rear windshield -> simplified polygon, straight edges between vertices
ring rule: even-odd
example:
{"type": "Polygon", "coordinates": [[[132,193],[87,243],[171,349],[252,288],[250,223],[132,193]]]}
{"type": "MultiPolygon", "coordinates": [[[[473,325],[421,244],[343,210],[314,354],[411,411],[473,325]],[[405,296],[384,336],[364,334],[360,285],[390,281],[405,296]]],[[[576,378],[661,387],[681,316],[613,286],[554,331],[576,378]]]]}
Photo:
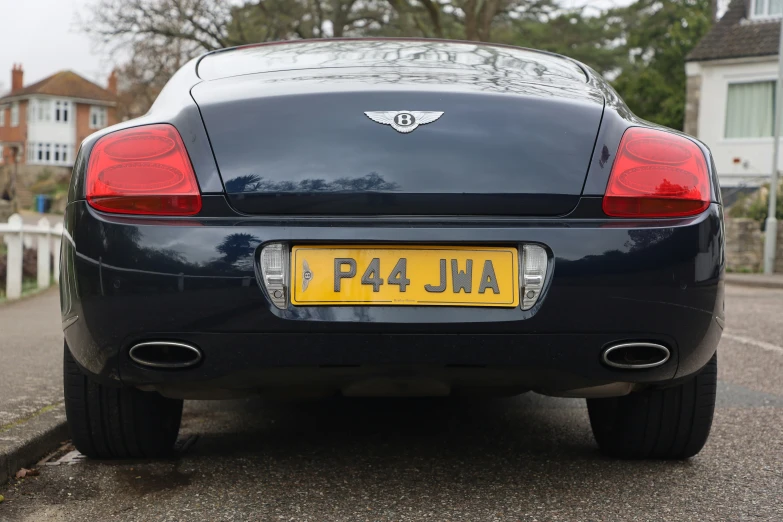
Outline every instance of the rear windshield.
{"type": "Polygon", "coordinates": [[[532,51],[481,44],[433,41],[375,40],[320,40],[316,41],[299,41],[276,44],[253,46],[223,51],[208,55],[201,60],[198,67],[198,74],[202,79],[211,80],[234,76],[266,72],[322,68],[375,67],[396,67],[462,69],[474,72],[481,70],[489,74],[500,74],[511,69],[516,77],[530,77],[531,81],[544,81],[548,83],[557,79],[581,82],[586,82],[587,78],[583,70],[573,62],[561,57],[532,51]]]}

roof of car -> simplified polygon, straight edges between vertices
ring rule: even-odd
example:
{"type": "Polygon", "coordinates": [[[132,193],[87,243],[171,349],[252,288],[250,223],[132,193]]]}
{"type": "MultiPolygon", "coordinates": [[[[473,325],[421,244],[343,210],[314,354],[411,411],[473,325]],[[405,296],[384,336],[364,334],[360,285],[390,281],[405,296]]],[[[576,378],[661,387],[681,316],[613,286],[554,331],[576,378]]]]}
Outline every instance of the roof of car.
{"type": "Polygon", "coordinates": [[[202,79],[211,80],[241,75],[295,70],[333,68],[364,68],[401,67],[479,71],[500,73],[511,70],[517,75],[545,81],[555,79],[585,82],[588,74],[577,62],[556,54],[508,46],[472,42],[426,39],[347,39],[303,40],[252,45],[219,51],[205,55],[198,63],[198,74],[202,79]]]}
{"type": "Polygon", "coordinates": [[[687,57],[687,61],[699,61],[773,55],[778,55],[781,23],[779,19],[750,20],[748,16],[749,4],[744,0],[732,0],[725,14],[702,39],[687,57]]]}

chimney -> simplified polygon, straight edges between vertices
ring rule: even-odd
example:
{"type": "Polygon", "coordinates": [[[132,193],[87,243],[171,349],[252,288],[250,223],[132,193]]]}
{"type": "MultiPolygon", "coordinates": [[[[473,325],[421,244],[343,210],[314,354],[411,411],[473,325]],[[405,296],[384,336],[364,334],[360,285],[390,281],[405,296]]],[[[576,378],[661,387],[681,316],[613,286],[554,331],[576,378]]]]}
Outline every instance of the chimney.
{"type": "Polygon", "coordinates": [[[21,64],[14,64],[12,68],[11,81],[11,92],[17,91],[23,87],[23,78],[24,72],[21,64]]]}
{"type": "Polygon", "coordinates": [[[108,78],[108,83],[107,90],[114,94],[115,95],[117,95],[117,79],[116,70],[112,70],[112,71],[108,78]]]}

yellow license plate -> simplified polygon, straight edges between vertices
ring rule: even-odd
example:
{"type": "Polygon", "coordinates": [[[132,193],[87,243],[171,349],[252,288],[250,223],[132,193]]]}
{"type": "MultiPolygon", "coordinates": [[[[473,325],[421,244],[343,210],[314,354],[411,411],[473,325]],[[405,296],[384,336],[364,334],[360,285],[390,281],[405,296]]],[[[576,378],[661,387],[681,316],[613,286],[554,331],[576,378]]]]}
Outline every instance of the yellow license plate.
{"type": "Polygon", "coordinates": [[[292,305],[383,305],[516,307],[519,303],[518,252],[516,248],[408,246],[346,246],[317,245],[313,246],[294,246],[292,250],[292,305]]]}

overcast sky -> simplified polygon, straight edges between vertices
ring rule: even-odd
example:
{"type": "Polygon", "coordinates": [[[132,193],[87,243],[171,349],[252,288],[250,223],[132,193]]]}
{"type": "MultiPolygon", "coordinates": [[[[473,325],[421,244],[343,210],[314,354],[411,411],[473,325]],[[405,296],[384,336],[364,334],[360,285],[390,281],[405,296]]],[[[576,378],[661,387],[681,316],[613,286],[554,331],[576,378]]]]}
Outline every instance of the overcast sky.
{"type": "MultiPolygon", "coordinates": [[[[81,32],[77,20],[78,15],[86,17],[88,8],[97,0],[0,0],[0,11],[3,15],[2,31],[0,31],[0,95],[10,89],[10,73],[13,63],[22,63],[25,71],[25,84],[31,84],[58,71],[69,69],[104,86],[112,65],[110,59],[100,52],[90,38],[81,32]]],[[[633,0],[563,0],[564,5],[577,6],[588,4],[599,8],[629,4],[633,0]]]]}
{"type": "Polygon", "coordinates": [[[81,12],[94,0],[0,0],[0,11],[3,15],[2,31],[0,31],[0,93],[10,89],[10,73],[13,63],[22,63],[25,73],[24,84],[33,83],[60,70],[70,69],[98,83],[103,84],[111,68],[108,62],[92,50],[92,41],[78,30],[75,17],[77,12],[81,12]]]}

